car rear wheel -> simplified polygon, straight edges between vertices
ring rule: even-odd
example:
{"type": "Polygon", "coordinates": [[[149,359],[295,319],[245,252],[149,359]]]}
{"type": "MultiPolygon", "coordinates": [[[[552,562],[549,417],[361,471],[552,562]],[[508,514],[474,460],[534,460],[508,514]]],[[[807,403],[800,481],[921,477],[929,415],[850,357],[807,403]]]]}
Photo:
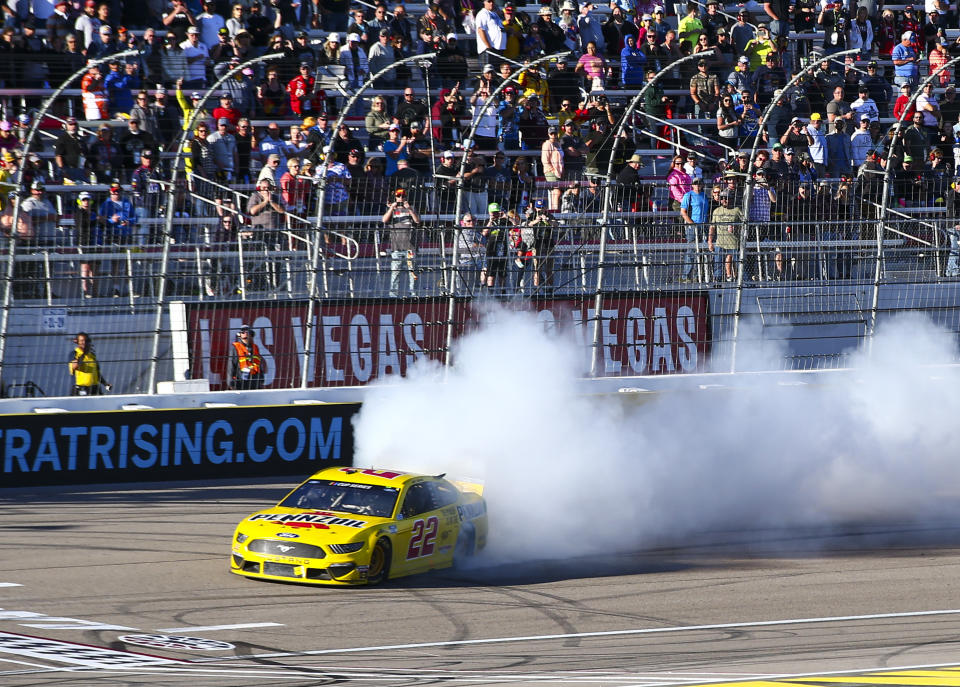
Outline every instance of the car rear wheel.
{"type": "Polygon", "coordinates": [[[474,527],[470,524],[462,526],[458,535],[455,546],[453,565],[457,566],[463,563],[468,558],[475,554],[476,545],[475,547],[476,535],[474,527]]]}
{"type": "Polygon", "coordinates": [[[369,565],[368,576],[368,583],[372,585],[379,584],[388,578],[391,558],[391,547],[388,539],[379,539],[374,546],[369,565]]]}

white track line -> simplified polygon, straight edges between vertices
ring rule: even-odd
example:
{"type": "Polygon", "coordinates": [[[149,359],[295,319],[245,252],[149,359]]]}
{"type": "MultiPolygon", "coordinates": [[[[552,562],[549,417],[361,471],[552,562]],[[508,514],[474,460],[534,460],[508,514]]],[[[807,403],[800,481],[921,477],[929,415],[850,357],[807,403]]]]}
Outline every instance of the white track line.
{"type": "Polygon", "coordinates": [[[960,609],[942,610],[810,618],[684,626],[557,634],[446,641],[333,649],[311,650],[299,652],[278,652],[229,657],[224,657],[216,660],[273,658],[295,656],[310,656],[331,654],[413,649],[553,640],[559,640],[599,637],[624,636],[757,627],[838,622],[880,619],[888,619],[960,614],[960,609]]]}
{"type": "Polygon", "coordinates": [[[0,587],[20,587],[24,585],[18,583],[4,582],[0,582],[0,587]]]}
{"type": "Polygon", "coordinates": [[[224,630],[245,629],[268,627],[278,627],[283,626],[283,624],[271,622],[263,623],[232,624],[228,625],[204,626],[189,627],[169,628],[161,628],[156,630],[157,632],[172,633],[200,632],[224,630]]]}

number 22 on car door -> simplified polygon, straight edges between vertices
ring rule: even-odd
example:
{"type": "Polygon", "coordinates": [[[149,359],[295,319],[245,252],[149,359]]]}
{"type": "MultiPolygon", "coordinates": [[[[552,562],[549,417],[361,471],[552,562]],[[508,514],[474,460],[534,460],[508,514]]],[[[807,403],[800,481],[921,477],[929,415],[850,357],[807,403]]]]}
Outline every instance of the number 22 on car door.
{"type": "Polygon", "coordinates": [[[436,550],[439,531],[439,519],[433,511],[432,497],[425,482],[410,486],[401,511],[403,515],[401,535],[398,542],[403,544],[402,551],[397,552],[405,567],[411,570],[430,567],[436,550]]]}

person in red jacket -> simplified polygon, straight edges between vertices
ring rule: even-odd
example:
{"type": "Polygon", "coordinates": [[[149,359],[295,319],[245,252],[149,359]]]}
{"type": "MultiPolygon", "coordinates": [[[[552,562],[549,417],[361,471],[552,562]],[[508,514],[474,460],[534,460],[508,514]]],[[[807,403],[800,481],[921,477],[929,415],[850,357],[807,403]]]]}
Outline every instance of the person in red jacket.
{"type": "Polygon", "coordinates": [[[219,97],[219,106],[213,109],[211,115],[215,123],[221,118],[229,119],[232,130],[236,130],[239,119],[242,117],[242,113],[234,107],[232,96],[229,92],[222,92],[219,97]]]}
{"type": "Polygon", "coordinates": [[[299,69],[299,75],[290,81],[286,88],[289,95],[291,108],[293,112],[302,117],[313,116],[324,112],[324,104],[326,100],[326,94],[322,89],[316,88],[316,80],[310,73],[311,68],[309,62],[301,62],[299,69]]]}
{"type": "Polygon", "coordinates": [[[893,113],[894,118],[903,122],[905,126],[912,120],[913,113],[916,111],[915,104],[910,104],[911,88],[909,84],[903,84],[900,88],[900,93],[895,102],[893,113]]]}

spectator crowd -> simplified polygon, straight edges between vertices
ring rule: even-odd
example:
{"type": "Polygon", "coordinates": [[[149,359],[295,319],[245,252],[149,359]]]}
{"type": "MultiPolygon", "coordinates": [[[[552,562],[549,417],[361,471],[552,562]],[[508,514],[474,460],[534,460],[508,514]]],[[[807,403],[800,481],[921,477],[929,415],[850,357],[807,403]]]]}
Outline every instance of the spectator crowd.
{"type": "MultiPolygon", "coordinates": [[[[943,0],[892,10],[873,3],[772,0],[755,15],[737,6],[691,3],[680,17],[647,0],[616,0],[599,8],[589,1],[545,0],[532,6],[492,0],[351,6],[348,0],[78,2],[4,3],[2,119],[0,123],[0,229],[40,249],[77,247],[88,252],[158,244],[170,197],[176,218],[173,240],[178,244],[229,244],[245,238],[285,252],[303,250],[314,234],[310,218],[323,213],[322,245],[332,254],[343,254],[349,241],[390,243],[391,296],[417,292],[418,250],[452,224],[459,259],[477,275],[470,282],[492,288],[550,287],[554,281],[554,251],[559,241],[596,241],[603,231],[613,240],[675,241],[685,245],[674,278],[695,281],[705,253],[711,278],[732,280],[743,240],[769,244],[753,275],[760,280],[855,277],[854,255],[817,261],[805,247],[823,241],[873,239],[886,173],[891,179],[889,205],[898,210],[957,212],[960,115],[953,68],[940,69],[960,53],[957,6],[943,0]],[[23,139],[40,96],[78,71],[80,96],[73,111],[57,102],[37,144],[24,154],[23,139]],[[172,187],[169,165],[182,146],[186,179],[172,187]],[[606,186],[612,185],[612,223],[599,226],[606,186]],[[348,111],[346,100],[375,74],[373,88],[348,111]],[[627,103],[645,86],[638,109],[626,115],[627,103]]],[[[98,267],[91,258],[81,270],[83,293],[94,296],[98,267]]]]}

